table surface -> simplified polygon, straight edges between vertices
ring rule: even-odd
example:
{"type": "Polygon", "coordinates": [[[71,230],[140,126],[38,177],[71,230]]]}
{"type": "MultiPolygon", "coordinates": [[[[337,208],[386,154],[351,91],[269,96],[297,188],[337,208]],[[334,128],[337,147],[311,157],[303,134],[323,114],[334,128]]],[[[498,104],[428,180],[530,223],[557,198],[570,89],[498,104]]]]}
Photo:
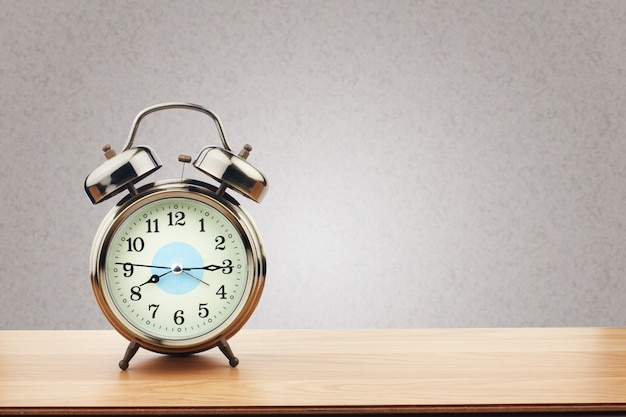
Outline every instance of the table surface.
{"type": "Polygon", "coordinates": [[[141,349],[124,372],[117,367],[129,342],[113,331],[0,331],[0,414],[157,414],[217,414],[378,413],[561,412],[626,410],[626,328],[538,328],[530,329],[314,330],[243,330],[229,341],[241,364],[232,369],[218,349],[183,357],[162,355],[141,349]]]}

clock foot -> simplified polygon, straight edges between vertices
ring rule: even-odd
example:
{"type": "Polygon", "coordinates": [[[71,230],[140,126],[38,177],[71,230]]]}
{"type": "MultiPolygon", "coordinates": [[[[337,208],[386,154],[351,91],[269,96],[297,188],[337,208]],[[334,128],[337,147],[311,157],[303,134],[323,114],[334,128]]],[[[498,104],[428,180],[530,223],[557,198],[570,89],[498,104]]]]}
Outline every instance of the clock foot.
{"type": "Polygon", "coordinates": [[[130,361],[137,352],[140,345],[133,341],[132,341],[127,348],[127,349],[123,358],[119,363],[119,367],[123,370],[127,369],[130,361]]]}
{"type": "Polygon", "coordinates": [[[222,339],[218,342],[218,346],[221,352],[229,359],[229,363],[231,367],[235,367],[239,364],[239,359],[234,355],[231,348],[226,339],[222,339]]]}

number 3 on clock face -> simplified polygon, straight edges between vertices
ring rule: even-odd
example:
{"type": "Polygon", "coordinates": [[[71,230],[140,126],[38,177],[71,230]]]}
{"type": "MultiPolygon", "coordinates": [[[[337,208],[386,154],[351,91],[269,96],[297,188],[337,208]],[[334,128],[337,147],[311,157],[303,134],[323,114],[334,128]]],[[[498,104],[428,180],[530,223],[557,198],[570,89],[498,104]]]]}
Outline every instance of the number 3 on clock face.
{"type": "Polygon", "coordinates": [[[257,303],[264,277],[264,259],[256,231],[247,216],[240,216],[241,208],[225,199],[218,199],[204,192],[185,186],[184,191],[174,184],[159,187],[135,201],[131,200],[111,216],[111,221],[104,221],[98,234],[103,236],[101,248],[94,248],[99,278],[93,282],[98,301],[113,325],[130,339],[139,337],[145,347],[162,352],[192,352],[206,349],[223,337],[230,337],[224,331],[234,334],[245,322],[257,303]]]}

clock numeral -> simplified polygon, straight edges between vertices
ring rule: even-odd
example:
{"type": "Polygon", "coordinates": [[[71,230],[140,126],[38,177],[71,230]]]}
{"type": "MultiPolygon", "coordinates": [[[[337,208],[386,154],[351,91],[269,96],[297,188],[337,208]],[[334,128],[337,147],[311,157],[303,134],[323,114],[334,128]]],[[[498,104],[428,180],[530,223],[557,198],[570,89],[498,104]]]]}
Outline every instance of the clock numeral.
{"type": "Polygon", "coordinates": [[[222,273],[225,274],[231,274],[233,270],[232,263],[232,261],[228,259],[227,259],[222,262],[224,266],[222,268],[222,273]]]}
{"type": "Polygon", "coordinates": [[[182,310],[177,310],[174,315],[174,323],[178,325],[182,325],[184,322],[184,316],[183,318],[184,311],[182,310]]]}
{"type": "Polygon", "coordinates": [[[175,213],[171,212],[168,213],[169,222],[168,226],[183,226],[187,223],[184,221],[185,217],[185,216],[184,212],[179,211],[175,213]]]}
{"type": "Polygon", "coordinates": [[[149,313],[151,310],[152,314],[152,318],[154,319],[157,311],[160,305],[158,304],[150,304],[148,307],[149,313]]]}
{"type": "Polygon", "coordinates": [[[130,296],[131,300],[135,301],[139,301],[141,298],[141,287],[137,286],[135,286],[131,288],[131,294],[130,296]]]}
{"type": "Polygon", "coordinates": [[[138,237],[133,239],[131,238],[127,239],[128,244],[128,248],[127,251],[129,252],[133,252],[133,251],[137,252],[141,252],[144,248],[145,244],[142,238],[138,237]]]}
{"type": "Polygon", "coordinates": [[[200,303],[199,306],[199,311],[198,315],[200,318],[204,318],[208,317],[209,313],[209,311],[207,307],[207,303],[200,303]]]}
{"type": "Polygon", "coordinates": [[[217,236],[215,240],[215,242],[218,244],[215,246],[215,250],[225,250],[225,244],[224,246],[225,240],[226,239],[222,236],[217,236]]]}
{"type": "Polygon", "coordinates": [[[199,219],[200,227],[200,232],[205,232],[204,218],[200,218],[202,219],[199,219]]]}
{"type": "Polygon", "coordinates": [[[147,233],[159,233],[158,220],[159,219],[150,219],[146,221],[146,222],[148,226],[147,229],[147,233]]]}
{"type": "Polygon", "coordinates": [[[124,277],[130,277],[132,276],[134,272],[134,268],[133,264],[129,263],[124,263],[123,266],[124,273],[124,277]]]}
{"type": "Polygon", "coordinates": [[[220,299],[226,299],[226,294],[227,294],[225,290],[225,286],[223,284],[215,294],[220,296],[220,299]]]}

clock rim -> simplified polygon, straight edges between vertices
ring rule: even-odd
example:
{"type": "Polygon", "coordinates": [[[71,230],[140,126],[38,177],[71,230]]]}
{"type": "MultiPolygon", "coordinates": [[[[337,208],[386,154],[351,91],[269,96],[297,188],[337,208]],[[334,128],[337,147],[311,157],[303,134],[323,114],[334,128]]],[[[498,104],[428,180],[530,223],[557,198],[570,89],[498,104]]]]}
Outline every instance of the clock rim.
{"type": "Polygon", "coordinates": [[[101,223],[93,242],[90,263],[92,288],[99,306],[108,321],[122,336],[146,349],[160,353],[177,354],[184,354],[200,352],[216,346],[223,340],[227,340],[239,331],[246,323],[258,305],[264,285],[266,272],[266,257],[258,229],[250,216],[235,199],[225,193],[220,196],[215,193],[218,187],[196,180],[163,180],[141,186],[135,195],[128,195],[109,211],[101,223]],[[237,307],[224,322],[215,328],[201,335],[186,339],[168,339],[155,336],[137,327],[116,308],[103,280],[106,275],[105,267],[107,252],[110,247],[111,239],[118,227],[133,213],[146,205],[167,198],[189,198],[208,204],[227,217],[240,234],[244,242],[248,266],[248,274],[245,292],[237,307]]]}

